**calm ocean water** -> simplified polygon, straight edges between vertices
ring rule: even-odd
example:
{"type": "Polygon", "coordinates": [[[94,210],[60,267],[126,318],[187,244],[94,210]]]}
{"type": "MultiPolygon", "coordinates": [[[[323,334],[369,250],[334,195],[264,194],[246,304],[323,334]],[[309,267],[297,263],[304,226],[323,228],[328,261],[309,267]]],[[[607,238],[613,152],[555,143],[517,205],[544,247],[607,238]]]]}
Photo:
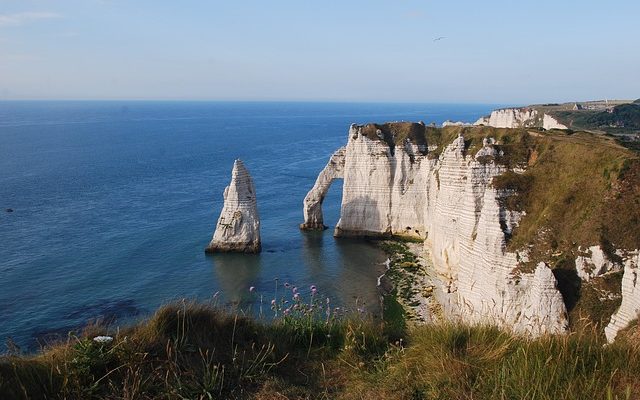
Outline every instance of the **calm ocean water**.
{"type": "MultiPolygon", "coordinates": [[[[107,102],[0,102],[0,341],[10,337],[20,346],[31,350],[50,333],[63,333],[96,317],[125,322],[148,315],[160,304],[180,298],[209,299],[219,292],[220,303],[258,309],[260,293],[267,304],[273,296],[275,278],[305,288],[313,284],[336,305],[366,304],[371,312],[377,309],[376,278],[386,257],[368,242],[333,238],[331,229],[321,233],[302,233],[297,228],[302,219],[302,200],[332,152],[345,143],[350,123],[408,120],[442,123],[446,119],[473,121],[496,106],[490,105],[280,103],[160,102],[107,102]],[[263,254],[205,256],[203,249],[209,241],[222,206],[222,197],[235,158],[242,158],[255,181],[262,226],[263,254]],[[248,293],[249,286],[256,286],[258,293],[248,293]]],[[[325,223],[333,227],[338,218],[342,185],[337,181],[324,202],[325,223]]]]}

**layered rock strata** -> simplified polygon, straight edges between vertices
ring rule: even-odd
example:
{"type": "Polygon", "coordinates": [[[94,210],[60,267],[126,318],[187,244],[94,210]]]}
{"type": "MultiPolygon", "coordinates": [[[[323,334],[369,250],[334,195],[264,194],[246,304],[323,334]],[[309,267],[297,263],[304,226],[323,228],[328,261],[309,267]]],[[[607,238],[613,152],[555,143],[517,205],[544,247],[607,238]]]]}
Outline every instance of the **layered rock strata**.
{"type": "MultiPolygon", "coordinates": [[[[460,136],[447,146],[438,157],[430,156],[429,145],[409,138],[399,139],[393,132],[377,130],[373,136],[371,126],[351,125],[344,156],[343,193],[340,218],[335,229],[335,236],[378,236],[397,235],[418,237],[424,239],[436,269],[445,279],[448,291],[455,295],[457,306],[453,314],[468,322],[491,323],[536,335],[546,333],[560,333],[567,329],[566,310],[553,273],[545,264],[539,264],[534,272],[518,272],[518,254],[506,252],[506,237],[518,222],[520,215],[504,208],[500,201],[505,194],[494,189],[491,184],[493,178],[508,169],[494,161],[500,154],[491,139],[484,140],[482,149],[474,156],[466,154],[464,138],[460,136]]],[[[317,221],[317,215],[314,220],[305,220],[305,224],[317,221]]],[[[305,202],[305,209],[314,206],[305,202]]]]}
{"type": "Polygon", "coordinates": [[[383,138],[373,140],[362,134],[360,126],[352,125],[349,132],[349,139],[346,147],[342,204],[340,218],[335,229],[335,236],[386,236],[392,234],[424,238],[426,234],[424,226],[424,200],[426,196],[426,177],[422,165],[429,163],[426,156],[428,148],[424,145],[415,144],[410,140],[405,140],[399,145],[390,146],[383,138]]]}
{"type": "Polygon", "coordinates": [[[482,125],[500,128],[534,128],[539,127],[545,129],[567,129],[567,126],[560,123],[552,116],[532,108],[524,107],[526,108],[509,108],[494,110],[489,116],[478,119],[474,125],[482,125]]]}
{"type": "Polygon", "coordinates": [[[261,252],[260,226],[255,189],[252,179],[242,161],[238,159],[234,163],[231,181],[224,191],[224,204],[211,241],[205,251],[209,253],[218,252],[233,252],[256,253],[261,252]]]}
{"type": "Polygon", "coordinates": [[[447,147],[431,168],[424,215],[426,228],[429,233],[425,241],[441,274],[448,277],[451,291],[457,292],[458,314],[465,321],[480,323],[488,322],[535,335],[546,333],[561,333],[567,329],[566,309],[552,272],[544,263],[539,264],[533,273],[518,272],[518,254],[506,252],[506,235],[511,233],[519,220],[520,215],[502,207],[500,201],[503,195],[491,186],[492,179],[508,170],[493,160],[498,155],[491,140],[485,140],[483,148],[474,157],[465,155],[464,138],[460,137],[447,147]]]}
{"type": "Polygon", "coordinates": [[[612,342],[621,330],[627,327],[632,322],[637,320],[640,316],[640,282],[637,277],[640,273],[640,251],[636,251],[624,261],[624,271],[622,281],[622,301],[620,307],[612,316],[609,323],[605,329],[605,334],[608,341],[612,342]]]}

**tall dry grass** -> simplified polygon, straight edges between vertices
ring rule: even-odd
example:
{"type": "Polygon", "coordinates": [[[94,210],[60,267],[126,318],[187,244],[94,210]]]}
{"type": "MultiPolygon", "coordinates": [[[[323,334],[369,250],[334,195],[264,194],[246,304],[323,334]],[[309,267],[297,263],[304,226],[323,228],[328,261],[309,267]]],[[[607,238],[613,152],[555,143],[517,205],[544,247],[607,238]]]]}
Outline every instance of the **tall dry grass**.
{"type": "Polygon", "coordinates": [[[389,336],[384,325],[370,320],[346,317],[333,320],[293,315],[268,324],[222,311],[205,304],[183,302],[162,307],[149,320],[115,334],[112,343],[97,343],[91,338],[104,332],[101,327],[91,327],[82,337],[73,337],[34,356],[6,356],[0,359],[0,399],[58,398],[63,399],[216,399],[239,398],[277,399],[292,398],[349,399],[640,399],[640,346],[635,335],[624,335],[619,342],[607,346],[595,330],[586,328],[566,336],[551,336],[529,339],[487,326],[433,325],[410,328],[402,337],[389,336]]]}

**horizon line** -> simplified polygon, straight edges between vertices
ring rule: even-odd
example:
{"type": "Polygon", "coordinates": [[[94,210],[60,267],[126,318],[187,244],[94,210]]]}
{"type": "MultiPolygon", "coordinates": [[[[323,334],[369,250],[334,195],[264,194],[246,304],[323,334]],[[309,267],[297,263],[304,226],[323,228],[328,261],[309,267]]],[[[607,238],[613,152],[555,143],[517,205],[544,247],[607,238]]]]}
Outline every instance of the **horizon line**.
{"type": "MultiPolygon", "coordinates": [[[[150,99],[142,98],[0,98],[0,103],[5,102],[159,102],[164,102],[221,103],[298,103],[302,104],[307,103],[348,104],[424,104],[455,105],[498,105],[502,106],[510,104],[514,107],[542,104],[542,102],[516,102],[494,101],[489,102],[477,101],[462,101],[450,100],[446,101],[428,100],[348,100],[326,99],[229,99],[167,98],[150,99]]],[[[557,103],[565,103],[599,101],[596,99],[582,100],[558,101],[557,103]]],[[[633,99],[617,99],[608,99],[614,101],[633,101],[633,99]]],[[[553,101],[546,101],[543,103],[556,103],[553,101]]]]}

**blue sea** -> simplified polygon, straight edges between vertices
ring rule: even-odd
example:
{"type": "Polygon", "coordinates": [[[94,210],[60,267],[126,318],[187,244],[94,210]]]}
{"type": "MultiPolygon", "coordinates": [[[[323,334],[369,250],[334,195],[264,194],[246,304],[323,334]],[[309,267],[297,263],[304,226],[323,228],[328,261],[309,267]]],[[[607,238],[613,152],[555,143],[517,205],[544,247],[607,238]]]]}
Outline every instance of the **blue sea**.
{"type": "Polygon", "coordinates": [[[472,122],[497,106],[487,105],[312,103],[156,102],[118,101],[100,102],[0,102],[0,341],[9,339],[28,351],[98,317],[116,326],[149,316],[159,305],[182,298],[215,301],[222,305],[257,313],[262,297],[264,318],[269,318],[268,304],[273,297],[276,283],[298,285],[305,297],[312,284],[336,306],[349,307],[359,304],[375,314],[380,308],[376,282],[386,256],[372,244],[364,240],[336,239],[331,234],[340,210],[341,182],[336,182],[324,202],[325,223],[331,228],[321,233],[303,233],[297,227],[302,221],[302,200],[333,151],[346,142],[349,124],[406,120],[442,123],[446,119],[472,122]],[[261,220],[263,252],[258,255],[220,254],[205,257],[204,249],[211,237],[222,206],[224,188],[228,183],[235,158],[243,159],[255,182],[261,220]]]}

